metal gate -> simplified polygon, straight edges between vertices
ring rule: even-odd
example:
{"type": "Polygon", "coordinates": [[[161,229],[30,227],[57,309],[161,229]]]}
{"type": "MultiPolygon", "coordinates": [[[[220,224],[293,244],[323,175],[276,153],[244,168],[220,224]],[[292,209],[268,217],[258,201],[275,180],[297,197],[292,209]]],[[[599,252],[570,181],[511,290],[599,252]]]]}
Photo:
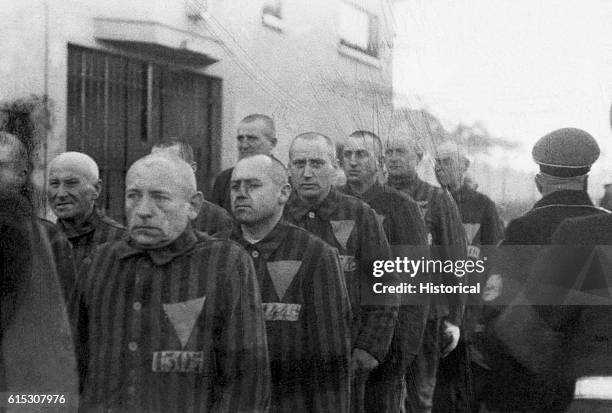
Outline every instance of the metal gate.
{"type": "Polygon", "coordinates": [[[103,189],[98,205],[110,216],[122,221],[124,217],[125,174],[130,165],[137,159],[148,153],[154,144],[169,138],[178,138],[193,146],[199,168],[197,175],[198,186],[205,194],[209,191],[212,179],[220,169],[222,83],[220,79],[204,76],[162,65],[90,49],[68,45],[68,58],[67,150],[84,152],[93,157],[100,167],[103,189]]]}

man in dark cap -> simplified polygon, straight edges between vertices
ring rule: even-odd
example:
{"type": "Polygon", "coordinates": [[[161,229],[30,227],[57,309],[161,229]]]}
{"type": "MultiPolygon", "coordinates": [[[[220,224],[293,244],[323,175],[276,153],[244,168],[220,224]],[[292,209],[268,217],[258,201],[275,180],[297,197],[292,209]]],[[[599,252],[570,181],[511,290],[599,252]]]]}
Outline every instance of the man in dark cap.
{"type": "MultiPolygon", "coordinates": [[[[481,395],[481,387],[489,367],[485,361],[477,343],[482,339],[483,326],[482,321],[482,302],[478,296],[469,296],[461,331],[461,339],[457,349],[441,361],[434,396],[434,412],[478,412],[481,395]]],[[[436,148],[436,157],[435,172],[440,185],[449,190],[458,206],[467,238],[468,248],[468,258],[475,261],[488,256],[491,251],[503,238],[503,225],[493,201],[485,195],[468,186],[464,178],[470,164],[468,157],[463,148],[451,141],[446,141],[436,148]]],[[[485,274],[473,274],[471,283],[484,282],[485,274]]]]}
{"type": "MultiPolygon", "coordinates": [[[[266,115],[260,114],[251,114],[242,119],[238,125],[236,138],[237,142],[238,160],[258,154],[270,155],[277,142],[275,126],[272,118],[266,115]]],[[[220,173],[215,179],[210,201],[224,208],[231,214],[230,185],[233,168],[228,168],[220,173]]]]}
{"type": "MultiPolygon", "coordinates": [[[[574,128],[564,128],[549,133],[537,141],[532,150],[533,159],[539,165],[540,171],[534,179],[542,198],[526,214],[510,222],[506,230],[506,237],[499,249],[494,272],[487,284],[497,284],[498,288],[486,300],[503,303],[507,303],[524,287],[532,265],[551,240],[553,234],[562,221],[568,218],[604,213],[605,211],[595,207],[587,193],[587,178],[592,164],[598,159],[600,151],[596,140],[585,131],[574,128]]],[[[488,401],[490,408],[502,404],[510,408],[519,410],[560,411],[566,406],[571,396],[573,383],[554,383],[537,376],[520,365],[508,355],[504,343],[498,343],[493,358],[497,368],[496,374],[492,377],[490,390],[487,394],[496,396],[488,401]]],[[[492,308],[489,323],[495,322],[500,309],[492,308]]]]}

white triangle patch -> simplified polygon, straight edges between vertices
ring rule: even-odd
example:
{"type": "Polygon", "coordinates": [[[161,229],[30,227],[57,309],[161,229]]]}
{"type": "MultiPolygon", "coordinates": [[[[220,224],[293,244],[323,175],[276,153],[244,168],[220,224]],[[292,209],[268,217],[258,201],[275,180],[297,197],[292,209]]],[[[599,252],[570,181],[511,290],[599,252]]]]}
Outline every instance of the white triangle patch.
{"type": "Polygon", "coordinates": [[[381,226],[382,227],[384,225],[385,215],[381,214],[379,214],[375,211],[374,211],[376,218],[378,222],[381,226]]]}
{"type": "Polygon", "coordinates": [[[182,347],[185,347],[191,335],[194,325],[202,310],[206,297],[206,296],[187,301],[170,304],[163,304],[163,309],[174,328],[178,337],[182,347]]]}
{"type": "Polygon", "coordinates": [[[334,235],[337,240],[341,245],[346,250],[348,240],[354,228],[355,224],[354,220],[340,220],[338,221],[330,221],[334,235]]]}
{"type": "Polygon", "coordinates": [[[477,223],[463,223],[464,228],[466,233],[467,239],[468,244],[472,244],[476,235],[478,232],[480,228],[481,224],[477,223]]]}
{"type": "Polygon", "coordinates": [[[294,278],[300,267],[302,262],[298,260],[285,260],[283,261],[267,262],[267,267],[275,289],[280,300],[282,300],[287,290],[294,278]]]}

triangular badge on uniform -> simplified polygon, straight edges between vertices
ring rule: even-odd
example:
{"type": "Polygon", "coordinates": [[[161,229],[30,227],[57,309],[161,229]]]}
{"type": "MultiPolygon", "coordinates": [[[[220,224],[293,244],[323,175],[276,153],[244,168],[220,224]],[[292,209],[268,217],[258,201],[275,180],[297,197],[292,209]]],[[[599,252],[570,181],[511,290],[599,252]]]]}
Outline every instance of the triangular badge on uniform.
{"type": "Polygon", "coordinates": [[[379,212],[374,211],[376,218],[381,227],[384,226],[385,215],[381,214],[377,213],[379,212]]]}
{"type": "Polygon", "coordinates": [[[282,300],[287,290],[294,278],[300,267],[302,262],[298,260],[285,260],[279,261],[267,262],[268,271],[279,299],[282,300]]]}
{"type": "Polygon", "coordinates": [[[337,240],[341,245],[346,250],[348,240],[354,228],[355,224],[354,220],[340,220],[338,221],[330,221],[334,235],[337,240]]]}
{"type": "Polygon", "coordinates": [[[174,328],[183,349],[186,346],[193,330],[193,328],[202,310],[206,297],[204,296],[199,298],[182,302],[167,304],[163,304],[163,309],[174,328]]]}
{"type": "Polygon", "coordinates": [[[468,244],[472,244],[476,235],[478,232],[480,228],[481,224],[477,223],[463,223],[463,224],[466,234],[468,244]]]}

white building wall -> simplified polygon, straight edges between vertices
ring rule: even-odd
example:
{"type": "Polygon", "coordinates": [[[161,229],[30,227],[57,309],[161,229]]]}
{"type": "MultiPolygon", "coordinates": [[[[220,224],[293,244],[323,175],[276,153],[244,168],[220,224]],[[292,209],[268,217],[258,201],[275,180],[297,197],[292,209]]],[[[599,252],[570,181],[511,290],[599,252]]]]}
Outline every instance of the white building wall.
{"type": "Polygon", "coordinates": [[[377,14],[381,25],[382,48],[379,68],[339,54],[337,29],[339,0],[287,0],[283,2],[283,22],[285,29],[281,32],[265,27],[261,21],[263,0],[212,0],[211,16],[199,22],[193,22],[187,17],[185,0],[106,0],[102,2],[89,0],[23,0],[4,4],[0,13],[0,100],[13,99],[30,95],[47,93],[52,103],[54,126],[48,137],[48,160],[66,148],[67,44],[72,43],[81,46],[113,52],[119,50],[95,40],[93,20],[100,17],[130,20],[154,21],[179,29],[211,34],[225,43],[225,53],[220,62],[204,68],[187,68],[193,71],[223,78],[223,136],[222,167],[230,166],[235,160],[234,139],[236,123],[245,115],[255,112],[272,115],[276,119],[280,142],[276,154],[285,160],[289,140],[298,133],[309,130],[320,131],[336,138],[357,128],[376,129],[390,111],[392,30],[389,26],[390,8],[387,0],[355,0],[358,5],[377,14]],[[370,93],[371,88],[379,91],[366,98],[357,95],[370,93]]]}

